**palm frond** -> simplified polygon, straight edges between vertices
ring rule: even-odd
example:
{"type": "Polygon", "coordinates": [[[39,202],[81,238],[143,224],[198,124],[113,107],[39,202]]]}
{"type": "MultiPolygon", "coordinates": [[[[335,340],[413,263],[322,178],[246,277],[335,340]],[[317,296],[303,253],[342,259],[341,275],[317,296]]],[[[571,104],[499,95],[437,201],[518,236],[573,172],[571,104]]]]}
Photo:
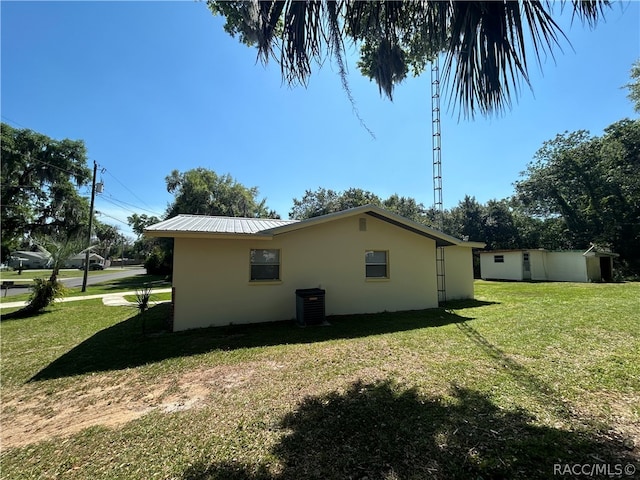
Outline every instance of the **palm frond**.
{"type": "MultiPolygon", "coordinates": [[[[552,54],[566,37],[550,13],[554,4],[547,2],[518,0],[484,1],[386,1],[366,2],[343,0],[337,1],[316,0],[294,1],[254,0],[257,25],[250,32],[256,32],[259,55],[265,63],[271,58],[280,64],[283,79],[290,84],[306,84],[312,72],[313,61],[321,65],[327,53],[333,57],[338,65],[342,83],[346,87],[344,38],[367,46],[373,59],[370,75],[378,84],[380,91],[392,98],[393,86],[403,79],[412,61],[414,72],[419,71],[433,54],[432,49],[442,47],[445,53],[444,78],[451,85],[452,99],[466,115],[487,114],[504,110],[518,96],[522,83],[529,85],[527,39],[530,38],[536,61],[541,64],[541,55],[552,54]],[[407,50],[422,45],[417,56],[407,58],[407,50]]],[[[571,5],[575,16],[593,26],[602,17],[611,3],[607,0],[572,0],[571,5]]]]}
{"type": "Polygon", "coordinates": [[[604,18],[606,10],[611,4],[608,0],[572,0],[573,12],[573,16],[587,23],[590,27],[594,27],[597,23],[599,19],[604,18]]]}
{"type": "Polygon", "coordinates": [[[343,27],[340,22],[339,18],[339,14],[343,6],[343,2],[327,2],[327,18],[329,30],[328,38],[329,48],[329,52],[334,58],[337,64],[342,86],[352,107],[352,111],[364,129],[375,139],[375,135],[371,129],[365,123],[360,114],[348,83],[346,64],[343,57],[344,48],[343,35],[343,27]]]}

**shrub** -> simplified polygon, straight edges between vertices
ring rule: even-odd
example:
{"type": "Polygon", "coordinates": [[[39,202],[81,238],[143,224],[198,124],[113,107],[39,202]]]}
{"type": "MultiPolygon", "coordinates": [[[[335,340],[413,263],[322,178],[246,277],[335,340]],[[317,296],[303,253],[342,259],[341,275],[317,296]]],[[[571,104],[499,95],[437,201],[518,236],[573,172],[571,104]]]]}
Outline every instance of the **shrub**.
{"type": "Polygon", "coordinates": [[[170,252],[166,252],[162,249],[156,246],[153,249],[145,261],[144,264],[148,274],[161,275],[168,275],[172,273],[172,256],[170,252]]]}
{"type": "Polygon", "coordinates": [[[11,313],[2,315],[2,320],[25,318],[36,315],[46,308],[57,299],[63,297],[68,292],[65,286],[56,280],[41,278],[35,278],[28,304],[19,310],[11,313]]]}
{"type": "Polygon", "coordinates": [[[47,307],[57,299],[62,297],[66,294],[66,289],[62,283],[55,280],[40,278],[35,278],[31,294],[29,298],[29,303],[26,308],[29,308],[33,313],[38,312],[47,307]]]}

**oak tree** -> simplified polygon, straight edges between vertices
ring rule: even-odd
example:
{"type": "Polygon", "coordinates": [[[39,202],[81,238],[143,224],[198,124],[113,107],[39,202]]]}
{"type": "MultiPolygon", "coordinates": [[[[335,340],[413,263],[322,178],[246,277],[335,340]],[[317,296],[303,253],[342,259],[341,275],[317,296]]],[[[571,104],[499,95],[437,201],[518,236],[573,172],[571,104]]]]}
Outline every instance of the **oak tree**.
{"type": "Polygon", "coordinates": [[[91,179],[91,172],[87,165],[86,150],[83,140],[56,140],[28,129],[16,129],[2,122],[1,127],[1,141],[2,159],[0,176],[1,192],[0,208],[1,208],[2,256],[4,260],[11,250],[19,246],[26,238],[47,235],[55,237],[74,236],[87,226],[89,210],[88,201],[79,194],[78,188],[89,183],[91,179]]]}

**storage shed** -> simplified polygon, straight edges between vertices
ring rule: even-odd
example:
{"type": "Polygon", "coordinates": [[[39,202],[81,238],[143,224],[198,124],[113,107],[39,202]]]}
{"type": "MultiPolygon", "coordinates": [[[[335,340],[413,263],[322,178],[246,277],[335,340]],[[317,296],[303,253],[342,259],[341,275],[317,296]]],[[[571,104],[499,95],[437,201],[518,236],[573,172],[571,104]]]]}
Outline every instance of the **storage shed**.
{"type": "Polygon", "coordinates": [[[616,253],[599,251],[593,246],[586,251],[549,251],[544,249],[528,250],[497,250],[480,252],[481,278],[487,280],[536,281],[598,282],[611,282],[613,277],[613,258],[618,257],[616,253]]]}

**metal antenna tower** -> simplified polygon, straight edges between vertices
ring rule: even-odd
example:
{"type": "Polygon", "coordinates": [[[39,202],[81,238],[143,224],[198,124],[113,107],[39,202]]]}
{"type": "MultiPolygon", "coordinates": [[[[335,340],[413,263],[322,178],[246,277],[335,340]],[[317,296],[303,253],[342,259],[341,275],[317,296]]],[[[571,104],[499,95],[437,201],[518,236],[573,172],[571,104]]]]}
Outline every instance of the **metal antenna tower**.
{"type": "MultiPolygon", "coordinates": [[[[431,70],[431,90],[432,112],[432,146],[433,164],[434,212],[436,216],[436,227],[442,231],[444,227],[443,194],[442,181],[441,142],[440,99],[440,82],[439,59],[437,55],[432,63],[431,70]]],[[[436,267],[438,299],[439,303],[446,302],[446,296],[444,247],[436,246],[436,267]]]]}

